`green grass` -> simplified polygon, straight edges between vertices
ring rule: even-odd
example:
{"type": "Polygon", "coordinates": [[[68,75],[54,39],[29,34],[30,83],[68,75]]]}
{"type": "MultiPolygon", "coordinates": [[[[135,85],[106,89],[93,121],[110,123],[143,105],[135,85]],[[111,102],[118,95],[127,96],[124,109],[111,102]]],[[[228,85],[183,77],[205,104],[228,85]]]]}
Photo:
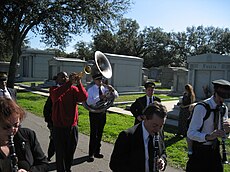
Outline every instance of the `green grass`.
{"type": "MultiPolygon", "coordinates": [[[[186,140],[178,137],[175,137],[176,129],[175,127],[171,127],[165,126],[164,131],[165,129],[165,139],[168,164],[171,166],[178,168],[185,169],[186,163],[188,159],[186,149],[186,140]]],[[[114,143],[118,135],[121,131],[133,126],[134,121],[134,117],[126,115],[122,115],[114,113],[107,113],[107,121],[104,130],[103,136],[103,140],[110,143],[114,143]]],[[[43,107],[47,98],[43,96],[38,95],[28,92],[19,92],[17,96],[17,101],[24,109],[29,111],[39,116],[42,116],[43,107]]],[[[89,123],[88,110],[81,106],[79,106],[79,131],[84,134],[89,135],[89,123]]],[[[121,100],[124,101],[124,100],[131,101],[130,97],[134,100],[134,97],[139,97],[136,95],[134,96],[128,96],[129,98],[120,96],[121,100]]],[[[230,152],[230,141],[228,139],[226,143],[227,152],[230,152]]],[[[230,171],[230,165],[225,165],[225,172],[230,171]]],[[[228,160],[230,160],[230,156],[228,154],[228,160]]]]}
{"type": "MultiPolygon", "coordinates": [[[[133,101],[139,97],[146,95],[144,93],[142,94],[126,95],[120,95],[116,100],[115,98],[115,102],[122,102],[129,101],[133,101]]],[[[178,95],[177,97],[173,96],[170,96],[162,94],[153,94],[158,97],[163,101],[172,100],[179,100],[179,99],[178,95]]]]}

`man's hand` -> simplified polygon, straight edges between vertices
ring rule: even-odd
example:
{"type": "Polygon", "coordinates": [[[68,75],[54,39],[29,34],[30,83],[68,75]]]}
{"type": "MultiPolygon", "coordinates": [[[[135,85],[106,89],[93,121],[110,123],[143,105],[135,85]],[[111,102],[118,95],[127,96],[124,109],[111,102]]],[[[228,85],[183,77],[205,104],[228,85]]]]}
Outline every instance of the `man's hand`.
{"type": "Polygon", "coordinates": [[[205,137],[206,141],[210,141],[215,139],[219,137],[224,137],[225,135],[225,131],[221,130],[214,130],[211,134],[207,134],[205,137]]]}
{"type": "Polygon", "coordinates": [[[224,120],[223,126],[226,133],[230,133],[230,119],[229,119],[225,121],[224,120]]]}
{"type": "Polygon", "coordinates": [[[140,121],[144,120],[145,115],[144,117],[144,115],[141,115],[137,116],[138,121],[140,121]]]}
{"type": "Polygon", "coordinates": [[[114,92],[114,88],[110,85],[106,85],[107,89],[108,87],[109,92],[114,92]]]}
{"type": "Polygon", "coordinates": [[[75,72],[74,72],[72,73],[71,73],[69,77],[69,81],[73,84],[76,84],[74,83],[79,84],[81,83],[81,79],[80,75],[75,72]]]}
{"type": "Polygon", "coordinates": [[[163,159],[159,158],[161,159],[158,159],[157,165],[159,170],[161,170],[161,171],[165,169],[165,165],[166,165],[163,159]]]}

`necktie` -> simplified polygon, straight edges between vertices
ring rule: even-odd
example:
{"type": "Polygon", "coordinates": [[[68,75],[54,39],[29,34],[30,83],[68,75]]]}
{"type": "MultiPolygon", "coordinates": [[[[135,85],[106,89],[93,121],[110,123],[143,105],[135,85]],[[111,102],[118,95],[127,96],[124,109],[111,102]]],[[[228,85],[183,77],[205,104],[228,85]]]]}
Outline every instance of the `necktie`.
{"type": "Polygon", "coordinates": [[[101,86],[97,87],[99,88],[99,96],[103,95],[102,94],[101,86]]]}
{"type": "Polygon", "coordinates": [[[7,91],[3,90],[2,89],[2,94],[4,98],[6,96],[5,93],[7,91]]]}
{"type": "Polygon", "coordinates": [[[152,97],[149,97],[149,104],[153,103],[152,102],[152,97]]]}
{"type": "Polygon", "coordinates": [[[218,104],[214,112],[214,129],[218,129],[219,119],[219,112],[220,106],[219,108],[218,104]]]}
{"type": "Polygon", "coordinates": [[[153,150],[154,152],[153,143],[153,136],[149,135],[148,148],[149,162],[149,172],[153,172],[154,159],[153,155],[154,153],[153,150]]]}

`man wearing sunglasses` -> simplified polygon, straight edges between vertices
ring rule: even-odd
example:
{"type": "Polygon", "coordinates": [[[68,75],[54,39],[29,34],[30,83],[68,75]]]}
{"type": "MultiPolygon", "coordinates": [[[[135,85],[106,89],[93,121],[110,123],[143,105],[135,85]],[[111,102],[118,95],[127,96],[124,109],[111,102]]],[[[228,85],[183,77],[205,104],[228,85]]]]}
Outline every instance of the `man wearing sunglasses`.
{"type": "Polygon", "coordinates": [[[214,92],[212,96],[204,101],[206,103],[210,106],[210,108],[215,110],[211,112],[209,116],[205,120],[205,116],[207,109],[203,106],[199,104],[194,107],[193,115],[188,129],[187,136],[193,141],[192,154],[189,158],[186,169],[187,172],[192,172],[196,171],[197,172],[202,171],[217,172],[223,172],[222,158],[220,152],[220,139],[226,138],[226,135],[229,131],[230,126],[228,120],[228,108],[224,103],[225,99],[230,99],[230,82],[226,80],[220,79],[212,81],[214,88],[214,92]]]}

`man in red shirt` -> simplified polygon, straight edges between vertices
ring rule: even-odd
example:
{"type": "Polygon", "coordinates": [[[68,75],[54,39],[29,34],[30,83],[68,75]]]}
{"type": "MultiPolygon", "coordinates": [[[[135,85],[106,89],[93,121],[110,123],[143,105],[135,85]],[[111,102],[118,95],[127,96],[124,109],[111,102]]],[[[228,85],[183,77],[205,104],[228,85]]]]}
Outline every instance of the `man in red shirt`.
{"type": "Polygon", "coordinates": [[[53,131],[53,135],[54,143],[56,151],[56,162],[57,172],[70,172],[71,167],[73,160],[74,152],[75,152],[78,140],[78,126],[77,128],[78,120],[78,102],[82,102],[87,100],[88,94],[81,82],[81,78],[75,73],[70,74],[70,77],[67,76],[66,72],[61,72],[57,74],[57,81],[64,81],[58,83],[64,83],[56,87],[50,87],[50,95],[52,102],[52,111],[53,131]],[[72,84],[77,84],[75,85],[72,84]]]}

